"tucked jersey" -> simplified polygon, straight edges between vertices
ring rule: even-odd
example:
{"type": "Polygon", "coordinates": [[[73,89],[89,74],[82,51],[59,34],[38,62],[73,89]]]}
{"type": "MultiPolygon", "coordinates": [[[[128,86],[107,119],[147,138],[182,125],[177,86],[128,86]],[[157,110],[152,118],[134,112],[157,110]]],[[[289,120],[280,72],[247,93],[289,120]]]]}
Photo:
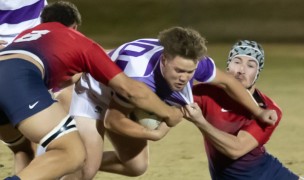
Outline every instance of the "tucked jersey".
{"type": "MultiPolygon", "coordinates": [[[[182,106],[193,102],[192,89],[191,91],[193,79],[184,87],[182,91],[172,91],[168,85],[162,74],[160,70],[160,58],[163,52],[163,47],[159,43],[158,39],[140,39],[130,42],[126,43],[114,50],[109,54],[112,60],[130,77],[136,80],[140,81],[144,83],[162,99],[162,100],[171,105],[182,106]]],[[[215,76],[215,65],[212,59],[208,57],[204,57],[199,63],[196,71],[193,78],[198,81],[203,82],[209,82],[213,80],[215,76]]]]}
{"type": "Polygon", "coordinates": [[[82,72],[88,72],[98,81],[105,84],[116,75],[122,71],[111,61],[111,60],[102,48],[101,46],[81,34],[81,33],[56,22],[44,23],[23,32],[8,46],[1,51],[0,50],[0,55],[18,53],[29,55],[43,66],[45,71],[45,75],[44,80],[47,87],[56,91],[62,88],[66,83],[74,74],[82,72]]]}
{"type": "Polygon", "coordinates": [[[233,160],[218,151],[206,137],[205,140],[205,147],[208,158],[210,171],[212,179],[217,180],[217,179],[224,180],[262,180],[275,179],[279,180],[288,179],[295,179],[298,177],[282,166],[282,165],[278,160],[266,152],[264,145],[268,140],[281,119],[282,113],[279,107],[269,98],[258,90],[255,91],[254,96],[255,99],[261,107],[275,110],[278,116],[278,120],[274,126],[269,126],[261,123],[253,119],[251,113],[242,106],[233,100],[219,87],[203,84],[198,84],[193,87],[194,101],[199,105],[206,120],[216,128],[233,135],[237,135],[239,131],[246,131],[252,135],[258,142],[259,146],[243,156],[236,160],[233,160]]]}
{"type": "Polygon", "coordinates": [[[39,24],[40,24],[40,15],[42,10],[47,3],[46,0],[1,0],[0,3],[0,39],[3,40],[8,41],[6,42],[11,43],[14,38],[21,32],[24,30],[31,28],[39,24]]]}

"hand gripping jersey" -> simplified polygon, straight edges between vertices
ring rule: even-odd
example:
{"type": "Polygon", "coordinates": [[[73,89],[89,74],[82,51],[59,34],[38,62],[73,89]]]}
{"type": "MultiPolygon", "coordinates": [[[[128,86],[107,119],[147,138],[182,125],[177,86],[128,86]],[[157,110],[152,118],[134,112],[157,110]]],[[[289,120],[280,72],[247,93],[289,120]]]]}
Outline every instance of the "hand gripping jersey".
{"type": "Polygon", "coordinates": [[[40,15],[42,10],[47,3],[45,0],[1,0],[0,3],[0,40],[4,40],[8,42],[9,43],[11,43],[14,38],[21,32],[24,30],[31,28],[39,24],[40,24],[40,15]]]}
{"type": "MultiPolygon", "coordinates": [[[[178,106],[183,106],[189,103],[193,102],[192,91],[192,87],[193,79],[186,85],[182,91],[172,91],[163,77],[160,71],[160,58],[163,51],[163,47],[159,43],[157,39],[140,39],[131,42],[125,43],[109,53],[109,55],[114,62],[122,69],[127,76],[144,83],[162,99],[162,100],[171,105],[178,106]]],[[[87,74],[82,77],[80,82],[76,86],[71,105],[70,113],[73,115],[78,115],[98,119],[103,119],[98,114],[98,109],[103,109],[104,111],[107,107],[103,104],[109,104],[108,90],[102,85],[94,80],[90,75],[87,74]]],[[[215,76],[215,64],[211,58],[205,57],[199,62],[198,67],[194,75],[194,79],[201,82],[211,82],[215,76]]]]}
{"type": "Polygon", "coordinates": [[[259,146],[243,156],[236,160],[231,159],[223,154],[215,148],[215,146],[205,138],[205,147],[208,158],[210,171],[212,179],[217,180],[217,179],[226,180],[267,180],[271,179],[276,180],[286,180],[284,179],[295,180],[299,178],[287,169],[275,158],[266,152],[264,145],[268,140],[281,119],[282,115],[281,109],[269,98],[258,90],[256,90],[253,96],[259,105],[263,108],[274,109],[278,115],[278,122],[273,126],[269,126],[261,123],[252,118],[252,116],[250,112],[242,106],[233,100],[219,87],[203,84],[198,84],[193,87],[194,101],[198,103],[206,120],[214,126],[215,128],[233,135],[237,135],[240,130],[246,131],[252,135],[258,142],[259,146]]]}
{"type": "Polygon", "coordinates": [[[80,33],[59,23],[54,22],[50,23],[44,23],[23,32],[8,46],[1,51],[0,50],[0,55],[16,53],[24,54],[30,56],[38,62],[44,67],[45,73],[44,81],[48,89],[59,90],[74,74],[82,72],[89,72],[96,80],[105,84],[116,75],[122,71],[111,61],[111,60],[100,46],[80,33]]]}

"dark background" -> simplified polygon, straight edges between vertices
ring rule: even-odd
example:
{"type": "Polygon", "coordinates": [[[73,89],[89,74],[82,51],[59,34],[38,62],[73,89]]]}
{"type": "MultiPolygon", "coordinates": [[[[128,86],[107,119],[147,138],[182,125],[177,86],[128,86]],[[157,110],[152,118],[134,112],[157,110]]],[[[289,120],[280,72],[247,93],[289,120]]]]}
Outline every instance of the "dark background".
{"type": "Polygon", "coordinates": [[[239,39],[252,39],[263,43],[267,42],[282,43],[301,43],[304,39],[304,0],[202,0],[70,0],[78,6],[83,18],[83,23],[80,29],[83,33],[94,39],[106,47],[116,46],[127,41],[147,37],[156,37],[159,31],[174,26],[178,26],[191,27],[199,31],[211,43],[225,42],[232,43],[239,39]]]}

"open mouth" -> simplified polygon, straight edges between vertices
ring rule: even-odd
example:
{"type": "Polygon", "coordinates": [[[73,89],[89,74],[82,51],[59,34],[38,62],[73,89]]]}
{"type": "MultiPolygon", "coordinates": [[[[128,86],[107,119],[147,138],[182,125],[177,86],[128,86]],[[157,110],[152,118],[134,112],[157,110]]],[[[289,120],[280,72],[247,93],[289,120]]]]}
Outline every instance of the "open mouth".
{"type": "Polygon", "coordinates": [[[180,89],[184,87],[186,85],[182,83],[177,83],[176,82],[175,87],[180,89]]]}

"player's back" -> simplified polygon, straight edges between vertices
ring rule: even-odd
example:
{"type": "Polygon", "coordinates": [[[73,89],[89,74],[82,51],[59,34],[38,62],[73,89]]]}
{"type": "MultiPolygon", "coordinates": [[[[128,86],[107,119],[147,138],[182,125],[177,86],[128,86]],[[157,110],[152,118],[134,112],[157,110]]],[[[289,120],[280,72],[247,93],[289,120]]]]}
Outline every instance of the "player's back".
{"type": "Polygon", "coordinates": [[[0,54],[19,53],[29,55],[34,59],[42,62],[45,70],[45,79],[46,85],[50,88],[61,88],[64,83],[71,78],[72,75],[81,72],[89,72],[100,82],[107,83],[105,68],[108,68],[107,73],[113,66],[107,67],[107,62],[101,60],[105,58],[109,60],[109,62],[113,64],[100,46],[77,31],[73,29],[56,22],[52,22],[50,23],[43,23],[31,29],[22,32],[14,41],[14,42],[2,50],[0,54]]]}
{"type": "Polygon", "coordinates": [[[157,66],[161,55],[163,51],[163,47],[159,43],[157,39],[139,39],[134,41],[126,43],[120,46],[108,54],[111,58],[129,77],[143,77],[151,75],[157,66]]]}

